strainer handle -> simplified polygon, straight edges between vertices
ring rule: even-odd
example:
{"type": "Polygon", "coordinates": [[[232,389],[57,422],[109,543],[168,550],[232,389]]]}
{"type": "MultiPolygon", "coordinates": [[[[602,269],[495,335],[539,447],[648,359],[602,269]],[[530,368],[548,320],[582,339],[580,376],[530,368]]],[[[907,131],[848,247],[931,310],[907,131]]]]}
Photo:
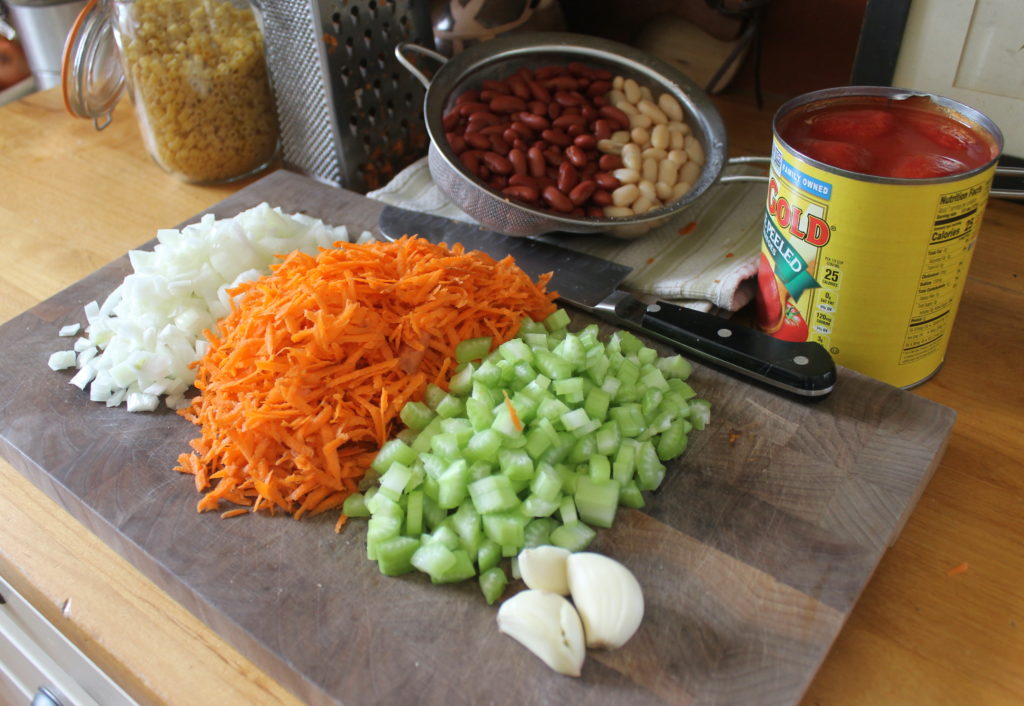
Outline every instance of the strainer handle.
{"type": "MultiPolygon", "coordinates": [[[[723,175],[719,178],[719,183],[758,182],[765,183],[769,180],[767,176],[746,174],[729,174],[723,175]]],[[[766,156],[741,156],[727,159],[726,166],[735,166],[747,164],[769,164],[771,160],[766,156]]]]}
{"type": "Polygon", "coordinates": [[[438,61],[442,65],[448,61],[447,57],[435,51],[413,43],[403,42],[396,45],[394,52],[398,61],[423,84],[424,88],[429,88],[431,80],[418,69],[405,55],[406,51],[418,53],[438,61]]]}

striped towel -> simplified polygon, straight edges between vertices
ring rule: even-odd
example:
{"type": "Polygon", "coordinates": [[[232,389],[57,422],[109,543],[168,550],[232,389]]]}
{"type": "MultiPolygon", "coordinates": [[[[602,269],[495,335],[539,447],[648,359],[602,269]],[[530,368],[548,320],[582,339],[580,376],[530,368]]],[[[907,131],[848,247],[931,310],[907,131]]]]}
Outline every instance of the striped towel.
{"type": "MultiPolygon", "coordinates": [[[[622,285],[642,299],[651,300],[657,298],[704,311],[733,312],[745,306],[754,296],[766,186],[758,182],[716,183],[691,206],[660,227],[637,239],[625,240],[599,235],[545,235],[537,238],[571,249],[616,262],[634,268],[622,285]]],[[[470,222],[475,222],[451,202],[433,183],[425,157],[407,167],[383,188],[370,192],[366,196],[392,205],[433,215],[470,222]]]]}

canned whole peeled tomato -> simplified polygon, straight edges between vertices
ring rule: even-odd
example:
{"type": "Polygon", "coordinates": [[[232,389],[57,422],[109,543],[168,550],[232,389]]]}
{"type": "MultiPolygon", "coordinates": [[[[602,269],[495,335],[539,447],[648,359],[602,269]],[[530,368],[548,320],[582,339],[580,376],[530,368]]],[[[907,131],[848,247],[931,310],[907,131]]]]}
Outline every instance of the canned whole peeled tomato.
{"type": "Polygon", "coordinates": [[[942,364],[1004,138],[994,123],[978,111],[943,97],[884,87],[846,87],[814,92],[791,100],[780,108],[773,121],[773,144],[756,301],[759,328],[781,339],[820,342],[840,364],[898,387],[910,387],[932,376],[942,364]]]}

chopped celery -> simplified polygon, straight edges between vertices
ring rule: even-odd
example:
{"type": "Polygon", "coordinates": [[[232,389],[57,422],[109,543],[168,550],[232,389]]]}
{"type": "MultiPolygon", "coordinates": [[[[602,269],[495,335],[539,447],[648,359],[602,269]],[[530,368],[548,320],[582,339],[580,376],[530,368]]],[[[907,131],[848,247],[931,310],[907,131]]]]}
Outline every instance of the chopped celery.
{"type": "Polygon", "coordinates": [[[479,337],[464,340],[456,345],[455,352],[456,361],[460,363],[482,359],[490,352],[492,341],[492,337],[479,337]]]}
{"type": "Polygon", "coordinates": [[[505,572],[499,566],[494,566],[480,573],[479,580],[479,585],[487,603],[491,605],[499,599],[503,594],[508,582],[505,572]]]}
{"type": "Polygon", "coordinates": [[[681,355],[662,358],[633,334],[621,330],[602,343],[597,325],[569,332],[569,315],[561,308],[542,322],[523,319],[517,336],[495,347],[487,336],[456,344],[456,367],[444,390],[439,384],[428,384],[421,401],[406,402],[399,414],[405,428],[383,445],[371,464],[379,477],[375,486],[347,498],[342,510],[349,516],[367,516],[367,554],[387,576],[418,569],[439,584],[479,576],[480,589],[490,604],[499,599],[507,586],[509,571],[501,566],[507,557],[514,578],[517,574],[515,558],[523,547],[553,544],[576,552],[587,547],[596,535],[594,527],[611,527],[618,506],[644,507],[644,492],[660,487],[666,471],[665,462],[685,452],[689,433],[707,426],[711,408],[686,381],[693,368],[681,355]]]}

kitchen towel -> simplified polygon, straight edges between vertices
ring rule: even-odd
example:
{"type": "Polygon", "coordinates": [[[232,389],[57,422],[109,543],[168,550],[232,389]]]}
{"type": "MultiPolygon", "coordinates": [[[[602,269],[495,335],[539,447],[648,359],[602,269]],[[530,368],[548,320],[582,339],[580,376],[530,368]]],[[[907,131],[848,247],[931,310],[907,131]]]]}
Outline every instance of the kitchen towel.
{"type": "MultiPolygon", "coordinates": [[[[757,273],[766,184],[761,182],[718,182],[688,208],[663,225],[637,239],[627,240],[598,235],[561,234],[538,236],[543,240],[619,263],[634,268],[622,285],[644,300],[658,298],[705,311],[716,309],[728,312],[736,311],[751,301],[755,291],[754,277],[757,273]]],[[[369,192],[367,196],[398,207],[468,222],[475,221],[455,206],[433,181],[425,157],[405,168],[381,189],[369,192]]],[[[764,174],[748,166],[730,173],[764,174]]]]}

